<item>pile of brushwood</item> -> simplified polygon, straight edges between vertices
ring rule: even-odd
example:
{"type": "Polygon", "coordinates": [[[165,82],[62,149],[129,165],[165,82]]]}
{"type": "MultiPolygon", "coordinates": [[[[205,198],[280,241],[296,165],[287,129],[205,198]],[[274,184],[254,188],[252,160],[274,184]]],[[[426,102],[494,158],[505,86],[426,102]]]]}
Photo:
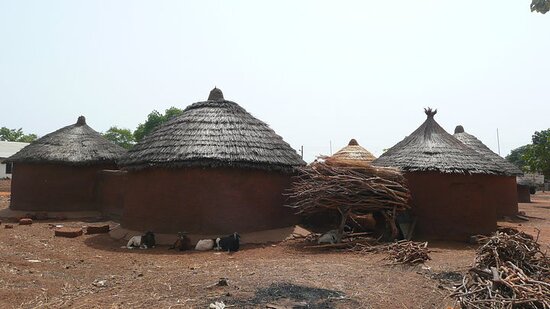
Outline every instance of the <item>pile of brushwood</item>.
{"type": "Polygon", "coordinates": [[[550,259],[542,249],[534,237],[511,228],[499,229],[492,237],[481,237],[479,240],[482,245],[478,248],[475,261],[475,265],[463,278],[463,282],[452,295],[463,308],[550,308],[550,259]]]}
{"type": "Polygon", "coordinates": [[[388,244],[382,244],[373,246],[362,243],[358,243],[351,250],[363,253],[370,252],[388,252],[388,259],[394,264],[403,264],[414,265],[423,263],[431,259],[429,255],[428,242],[417,242],[406,240],[401,240],[396,242],[388,244]]]}
{"type": "Polygon", "coordinates": [[[298,214],[308,215],[337,210],[341,216],[338,229],[339,235],[343,234],[344,227],[349,216],[359,216],[377,212],[382,214],[391,230],[392,236],[396,237],[398,232],[395,222],[396,213],[405,210],[409,207],[408,202],[410,195],[404,176],[396,169],[375,167],[364,161],[328,158],[322,162],[315,162],[305,167],[299,168],[289,192],[290,202],[288,206],[296,209],[298,214]]]}

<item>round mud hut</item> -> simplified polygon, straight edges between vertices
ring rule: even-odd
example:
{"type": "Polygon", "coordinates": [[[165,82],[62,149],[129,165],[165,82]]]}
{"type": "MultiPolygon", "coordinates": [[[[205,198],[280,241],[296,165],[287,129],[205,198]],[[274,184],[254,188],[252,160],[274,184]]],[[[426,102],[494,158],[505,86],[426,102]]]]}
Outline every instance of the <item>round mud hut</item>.
{"type": "Polygon", "coordinates": [[[206,101],[195,103],[187,107],[182,114],[169,120],[155,129],[132,148],[120,161],[122,168],[128,171],[126,190],[121,227],[136,231],[150,230],[159,233],[172,234],[181,231],[199,235],[207,235],[236,232],[243,233],[291,226],[298,221],[291,209],[283,206],[285,202],[284,192],[290,185],[294,168],[306,164],[297,153],[265,123],[255,118],[235,102],[225,100],[220,89],[214,88],[206,101]]]}
{"type": "Polygon", "coordinates": [[[373,161],[373,165],[401,168],[407,178],[411,195],[411,211],[416,220],[415,235],[422,238],[467,241],[471,235],[487,234],[496,230],[496,208],[494,203],[488,203],[492,198],[487,188],[491,186],[492,176],[504,174],[502,168],[487,160],[445,131],[434,119],[437,110],[428,109],[424,110],[428,117],[421,126],[403,140],[388,150],[377,159],[373,161]]]}
{"type": "Polygon", "coordinates": [[[331,160],[329,159],[338,160],[356,160],[370,163],[377,158],[366,149],[358,144],[358,143],[355,139],[351,139],[348,145],[338,151],[331,156],[326,159],[331,160]]]}
{"type": "Polygon", "coordinates": [[[75,124],[70,125],[48,134],[36,140],[12,156],[7,160],[13,163],[13,172],[10,209],[14,210],[37,211],[70,211],[99,210],[96,200],[96,195],[95,191],[98,172],[105,169],[113,169],[117,167],[116,162],[126,150],[106,139],[86,124],[85,117],[80,116],[75,124]]]}
{"type": "Polygon", "coordinates": [[[523,175],[523,172],[517,167],[489,149],[487,146],[474,136],[465,132],[463,126],[459,125],[456,128],[453,136],[475,151],[489,161],[499,166],[504,170],[504,174],[495,176],[492,178],[491,185],[486,188],[489,192],[489,195],[495,198],[494,202],[496,203],[497,217],[510,216],[515,216],[518,212],[518,195],[516,177],[523,175]]]}

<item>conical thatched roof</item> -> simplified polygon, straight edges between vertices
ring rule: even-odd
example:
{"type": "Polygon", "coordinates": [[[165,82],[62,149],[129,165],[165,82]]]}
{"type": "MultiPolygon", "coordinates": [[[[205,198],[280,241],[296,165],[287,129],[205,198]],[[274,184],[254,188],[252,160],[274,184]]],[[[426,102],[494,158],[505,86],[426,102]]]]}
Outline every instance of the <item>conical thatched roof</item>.
{"type": "Polygon", "coordinates": [[[182,114],[171,119],[154,130],[133,147],[120,161],[121,165],[127,168],[142,168],[154,166],[174,167],[191,166],[213,167],[228,166],[274,170],[290,170],[305,163],[294,149],[293,149],[265,123],[255,118],[235,102],[225,100],[220,89],[214,88],[206,101],[195,103],[187,107],[182,114]]]}
{"type": "Polygon", "coordinates": [[[405,171],[435,171],[445,173],[489,174],[503,174],[502,168],[487,160],[445,131],[433,118],[437,111],[429,108],[424,110],[428,117],[423,124],[411,134],[403,140],[388,150],[377,159],[373,161],[374,165],[393,167],[398,167],[405,171]]]}
{"type": "Polygon", "coordinates": [[[102,163],[115,163],[126,150],[106,139],[86,124],[85,116],[80,116],[75,124],[67,126],[41,137],[12,156],[7,160],[13,162],[38,163],[49,163],[73,165],[88,165],[102,163]]]}
{"type": "Polygon", "coordinates": [[[348,145],[343,148],[335,153],[329,158],[340,160],[338,159],[347,160],[356,160],[368,162],[371,162],[377,158],[374,155],[364,148],[358,144],[358,143],[355,139],[351,139],[348,145]]]}
{"type": "Polygon", "coordinates": [[[524,174],[518,167],[511,163],[492,151],[484,144],[474,136],[465,132],[463,126],[459,125],[455,129],[454,135],[453,136],[485,158],[491,161],[495,164],[499,166],[505,171],[507,175],[512,176],[520,176],[524,174]]]}

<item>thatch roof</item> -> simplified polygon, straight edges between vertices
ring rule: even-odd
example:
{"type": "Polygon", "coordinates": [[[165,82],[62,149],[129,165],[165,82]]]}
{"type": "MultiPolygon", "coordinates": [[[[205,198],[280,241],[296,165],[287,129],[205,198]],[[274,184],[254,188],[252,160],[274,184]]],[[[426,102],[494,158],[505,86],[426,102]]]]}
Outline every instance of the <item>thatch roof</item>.
{"type": "Polygon", "coordinates": [[[13,162],[36,163],[49,163],[71,165],[89,165],[103,163],[115,163],[126,150],[106,139],[86,124],[85,117],[80,116],[75,124],[67,126],[46,135],[38,139],[22,149],[7,160],[13,162]]]}
{"type": "Polygon", "coordinates": [[[358,144],[358,143],[355,139],[351,139],[348,145],[343,148],[335,153],[330,157],[331,159],[344,160],[355,160],[367,162],[372,162],[376,157],[371,153],[367,150],[358,144]]]}
{"type": "Polygon", "coordinates": [[[464,127],[460,125],[455,128],[453,136],[478,153],[485,158],[491,161],[495,164],[499,166],[504,170],[507,175],[512,176],[520,176],[524,174],[518,167],[511,163],[492,151],[484,144],[474,136],[465,132],[464,127]]]}
{"type": "Polygon", "coordinates": [[[504,172],[501,167],[484,158],[448,133],[434,120],[434,115],[438,112],[429,108],[424,110],[428,117],[423,124],[411,134],[403,140],[388,150],[377,159],[373,161],[373,165],[392,167],[398,167],[405,171],[433,171],[445,173],[476,174],[501,174],[504,172]]]}
{"type": "Polygon", "coordinates": [[[162,124],[145,137],[138,143],[121,159],[120,164],[128,169],[152,167],[180,167],[189,166],[212,167],[239,167],[289,171],[306,164],[297,153],[265,123],[255,118],[235,102],[225,100],[220,89],[214,88],[210,93],[207,101],[194,103],[186,108],[181,115],[175,117],[162,124]]]}

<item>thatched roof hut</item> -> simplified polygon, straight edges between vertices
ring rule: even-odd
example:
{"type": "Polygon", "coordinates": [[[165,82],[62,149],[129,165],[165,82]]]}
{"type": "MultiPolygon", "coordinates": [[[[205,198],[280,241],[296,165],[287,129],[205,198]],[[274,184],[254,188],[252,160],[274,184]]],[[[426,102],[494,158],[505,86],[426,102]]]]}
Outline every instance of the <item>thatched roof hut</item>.
{"type": "Polygon", "coordinates": [[[87,125],[85,117],[80,116],[75,124],[70,125],[48,134],[36,140],[12,156],[7,160],[14,163],[12,186],[12,197],[10,207],[15,210],[50,211],[95,210],[97,206],[94,201],[94,191],[97,173],[99,170],[116,168],[116,160],[125,152],[123,148],[109,141],[87,125]]]}
{"type": "Polygon", "coordinates": [[[524,174],[519,168],[492,151],[478,139],[474,136],[465,132],[463,126],[459,125],[455,129],[453,136],[470,148],[475,151],[485,159],[500,167],[504,172],[504,174],[495,177],[493,182],[489,189],[494,191],[492,195],[496,198],[497,210],[497,217],[517,215],[518,209],[517,201],[518,199],[516,176],[520,176],[524,174]]]}
{"type": "Polygon", "coordinates": [[[409,184],[412,197],[411,204],[413,214],[417,217],[416,234],[422,237],[446,239],[466,240],[472,235],[490,233],[496,229],[496,206],[490,201],[494,200],[485,189],[491,182],[491,175],[501,175],[505,172],[501,167],[481,156],[448,133],[435,121],[434,117],[437,111],[428,108],[424,110],[428,118],[421,126],[403,140],[391,148],[373,162],[374,165],[392,167],[397,167],[404,171],[409,184]]]}
{"type": "Polygon", "coordinates": [[[255,118],[235,102],[225,100],[220,89],[214,88],[206,101],[195,103],[187,107],[182,114],[162,124],[131,149],[120,161],[121,166],[128,171],[128,188],[125,200],[122,227],[134,230],[149,230],[165,233],[175,233],[182,230],[197,234],[209,234],[254,231],[293,225],[295,218],[290,209],[284,207],[283,193],[290,184],[290,178],[294,168],[306,164],[299,155],[265,123],[255,118]]]}
{"type": "Polygon", "coordinates": [[[270,170],[283,170],[288,171],[295,167],[305,164],[297,152],[293,149],[265,123],[257,119],[236,103],[224,99],[221,89],[214,88],[206,101],[195,103],[187,107],[182,115],[175,117],[159,127],[134,146],[120,162],[126,169],[136,169],[150,167],[225,167],[254,168],[270,170]]]}
{"type": "Polygon", "coordinates": [[[367,162],[371,162],[377,158],[366,149],[359,145],[355,139],[351,139],[348,145],[333,154],[330,158],[336,160],[357,160],[367,162]]]}

